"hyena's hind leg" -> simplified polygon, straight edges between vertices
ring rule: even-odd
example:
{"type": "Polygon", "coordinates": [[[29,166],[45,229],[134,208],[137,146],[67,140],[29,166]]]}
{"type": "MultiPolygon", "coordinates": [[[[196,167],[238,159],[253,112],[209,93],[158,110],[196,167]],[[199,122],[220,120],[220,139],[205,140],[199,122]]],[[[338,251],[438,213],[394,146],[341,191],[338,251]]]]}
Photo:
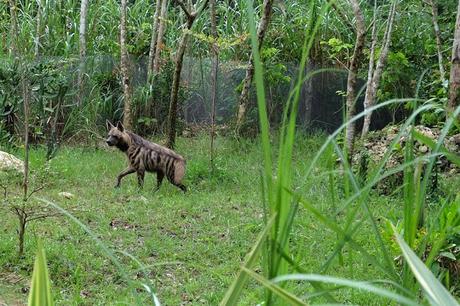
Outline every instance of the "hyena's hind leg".
{"type": "Polygon", "coordinates": [[[128,167],[128,168],[121,172],[117,177],[117,182],[115,186],[115,188],[116,188],[120,187],[121,181],[121,179],[127,175],[128,175],[137,171],[133,168],[132,167],[128,167]]]}
{"type": "Polygon", "coordinates": [[[179,188],[185,193],[187,191],[187,187],[181,183],[180,182],[176,182],[174,178],[169,176],[167,176],[168,179],[170,183],[179,188]]]}
{"type": "Polygon", "coordinates": [[[187,187],[185,185],[178,183],[180,184],[173,184],[179,188],[185,193],[187,192],[187,187]]]}

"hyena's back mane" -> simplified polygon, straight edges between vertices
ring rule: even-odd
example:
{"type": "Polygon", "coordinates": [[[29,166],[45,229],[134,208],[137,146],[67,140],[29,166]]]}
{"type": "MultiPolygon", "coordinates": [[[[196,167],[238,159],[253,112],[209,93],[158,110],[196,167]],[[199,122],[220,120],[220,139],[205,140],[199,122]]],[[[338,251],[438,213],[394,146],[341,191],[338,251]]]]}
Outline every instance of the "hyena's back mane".
{"type": "Polygon", "coordinates": [[[127,132],[130,137],[133,144],[137,146],[141,146],[153,150],[162,154],[163,155],[167,155],[173,157],[173,158],[185,161],[185,159],[180,155],[169,149],[152,142],[149,141],[136,134],[131,132],[127,132]]]}

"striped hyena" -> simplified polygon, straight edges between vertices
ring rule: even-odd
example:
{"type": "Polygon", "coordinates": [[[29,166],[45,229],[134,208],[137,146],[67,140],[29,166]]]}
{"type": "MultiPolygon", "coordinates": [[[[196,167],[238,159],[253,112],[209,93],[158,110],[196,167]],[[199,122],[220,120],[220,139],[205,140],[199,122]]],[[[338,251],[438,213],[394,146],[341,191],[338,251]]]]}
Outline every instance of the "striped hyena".
{"type": "Polygon", "coordinates": [[[185,192],[187,187],[181,183],[185,173],[186,161],[182,156],[169,149],[154,143],[150,142],[135,134],[129,131],[125,130],[122,124],[118,123],[116,127],[107,120],[108,137],[106,141],[109,146],[115,146],[127,155],[129,166],[117,176],[117,182],[115,187],[119,187],[122,178],[127,175],[135,172],[137,173],[139,186],[143,187],[145,172],[156,172],[157,176],[157,186],[156,190],[158,190],[165,175],[170,182],[185,192]]]}

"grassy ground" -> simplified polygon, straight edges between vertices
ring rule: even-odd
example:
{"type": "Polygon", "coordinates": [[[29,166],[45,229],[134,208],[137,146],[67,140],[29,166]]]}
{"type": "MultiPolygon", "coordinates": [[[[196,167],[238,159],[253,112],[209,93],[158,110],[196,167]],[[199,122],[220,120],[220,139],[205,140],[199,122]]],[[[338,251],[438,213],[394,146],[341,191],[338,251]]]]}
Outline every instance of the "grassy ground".
{"type": "MultiPolygon", "coordinates": [[[[32,185],[39,186],[43,180],[48,186],[35,195],[53,201],[70,211],[112,249],[127,252],[149,266],[146,277],[152,280],[160,300],[165,305],[195,304],[216,306],[233,279],[241,262],[264,225],[260,189],[261,154],[257,143],[240,143],[220,137],[217,142],[216,172],[212,177],[209,172],[208,143],[205,137],[179,139],[177,151],[188,159],[187,180],[189,191],[186,195],[165,181],[159,193],[152,192],[155,183],[153,175],[147,175],[144,191],[138,191],[136,175],[126,177],[120,189],[114,190],[115,177],[124,167],[126,162],[123,154],[115,150],[71,147],[62,148],[49,165],[47,174],[42,178],[45,150],[37,149],[31,150],[32,185]],[[72,193],[74,197],[68,200],[58,194],[63,191],[72,193]]],[[[63,215],[30,223],[26,239],[26,257],[20,260],[16,259],[17,241],[15,215],[4,209],[0,234],[0,300],[12,305],[26,301],[26,291],[30,277],[37,238],[44,240],[53,286],[53,292],[59,305],[125,305],[134,303],[133,293],[120,278],[113,265],[96,244],[79,226],[63,215]]],[[[334,248],[335,235],[327,230],[305,211],[301,209],[296,221],[291,242],[294,257],[307,272],[317,272],[334,248]]],[[[295,158],[296,170],[296,183],[301,193],[313,201],[319,210],[333,211],[321,162],[312,178],[306,180],[302,175],[323,139],[319,137],[302,137],[297,143],[295,158]]],[[[352,249],[345,247],[343,264],[335,263],[328,274],[363,280],[383,278],[374,267],[370,266],[352,249]]],[[[374,195],[370,204],[375,215],[397,219],[401,214],[401,204],[397,197],[385,197],[374,195]]],[[[356,291],[342,290],[336,295],[339,301],[367,305],[377,305],[383,302],[368,294],[356,291]]],[[[368,223],[364,223],[355,239],[375,255],[375,238],[368,223]]],[[[256,305],[264,291],[251,282],[241,305],[256,305]]],[[[124,254],[116,253],[133,280],[141,276],[136,263],[124,254]]],[[[10,198],[20,191],[20,185],[9,182],[10,198]]],[[[296,284],[293,290],[306,293],[310,288],[304,284],[296,284]]],[[[148,297],[142,293],[136,293],[145,303],[148,297]]],[[[32,198],[29,205],[37,205],[32,198]]]]}

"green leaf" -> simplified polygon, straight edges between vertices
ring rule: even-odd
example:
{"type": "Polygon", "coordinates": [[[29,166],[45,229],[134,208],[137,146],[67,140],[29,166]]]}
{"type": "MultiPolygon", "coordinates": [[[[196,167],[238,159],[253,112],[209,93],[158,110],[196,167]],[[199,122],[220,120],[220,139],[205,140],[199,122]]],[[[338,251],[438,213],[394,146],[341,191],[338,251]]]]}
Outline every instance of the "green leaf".
{"type": "Polygon", "coordinates": [[[28,301],[28,306],[50,306],[54,305],[53,300],[51,293],[51,286],[48,271],[46,260],[45,252],[40,242],[39,241],[38,246],[37,255],[35,261],[32,277],[31,287],[29,296],[28,301]]]}
{"type": "Polygon", "coordinates": [[[448,258],[455,261],[457,260],[455,256],[452,252],[442,252],[438,255],[442,257],[448,258]]]}
{"type": "Polygon", "coordinates": [[[422,287],[425,293],[429,299],[432,305],[447,306],[458,306],[459,304],[451,294],[447,290],[438,280],[433,274],[404,241],[397,232],[395,228],[393,227],[394,234],[404,256],[407,262],[415,277],[422,287]]]}

